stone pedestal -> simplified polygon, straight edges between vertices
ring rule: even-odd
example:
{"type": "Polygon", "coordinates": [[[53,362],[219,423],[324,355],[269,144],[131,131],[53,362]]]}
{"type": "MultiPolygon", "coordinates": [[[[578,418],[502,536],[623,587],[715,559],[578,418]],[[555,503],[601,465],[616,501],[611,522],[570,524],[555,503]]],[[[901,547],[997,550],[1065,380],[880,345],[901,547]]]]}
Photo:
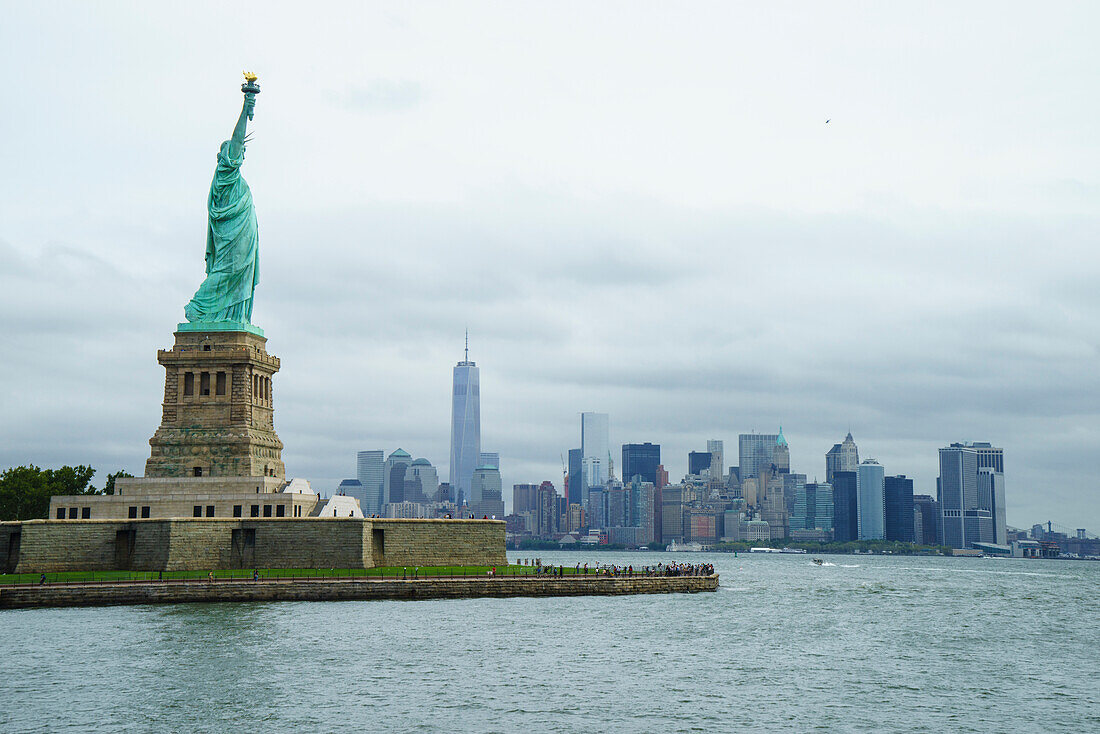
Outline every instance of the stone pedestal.
{"type": "Polygon", "coordinates": [[[162,423],[150,441],[151,455],[146,465],[145,476],[149,478],[184,477],[266,477],[285,480],[285,468],[281,458],[282,444],[274,430],[272,377],[279,369],[279,359],[265,352],[266,338],[254,331],[207,330],[181,330],[175,333],[174,349],[158,351],[158,361],[166,370],[162,423]]]}

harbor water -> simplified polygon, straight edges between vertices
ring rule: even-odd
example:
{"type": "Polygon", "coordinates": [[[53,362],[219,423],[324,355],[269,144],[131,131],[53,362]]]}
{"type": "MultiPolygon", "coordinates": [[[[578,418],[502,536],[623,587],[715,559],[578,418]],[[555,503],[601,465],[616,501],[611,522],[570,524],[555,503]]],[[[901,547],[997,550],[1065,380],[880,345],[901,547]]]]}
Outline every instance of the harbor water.
{"type": "Polygon", "coordinates": [[[718,592],[686,595],[380,602],[214,604],[0,611],[0,659],[5,676],[0,691],[0,732],[115,731],[198,732],[261,731],[682,732],[751,730],[857,732],[1100,731],[1100,562],[825,555],[820,566],[804,555],[531,552],[510,553],[511,559],[539,557],[546,563],[643,565],[712,562],[722,577],[718,592]]]}

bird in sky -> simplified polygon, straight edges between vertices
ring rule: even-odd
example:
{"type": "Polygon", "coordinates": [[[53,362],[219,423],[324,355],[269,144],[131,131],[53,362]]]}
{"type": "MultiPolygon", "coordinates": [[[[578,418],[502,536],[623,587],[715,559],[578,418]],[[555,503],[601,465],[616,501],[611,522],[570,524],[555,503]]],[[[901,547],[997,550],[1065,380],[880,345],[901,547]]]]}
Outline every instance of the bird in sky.
{"type": "Polygon", "coordinates": [[[825,122],[827,125],[830,122],[831,118],[829,120],[828,118],[825,122]]]}

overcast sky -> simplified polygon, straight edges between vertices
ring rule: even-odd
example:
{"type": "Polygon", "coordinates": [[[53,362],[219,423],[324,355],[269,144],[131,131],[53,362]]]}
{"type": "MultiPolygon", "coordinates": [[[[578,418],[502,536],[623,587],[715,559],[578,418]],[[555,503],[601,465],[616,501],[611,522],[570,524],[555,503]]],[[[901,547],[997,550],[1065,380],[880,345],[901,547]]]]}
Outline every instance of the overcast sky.
{"type": "Polygon", "coordinates": [[[402,448],[447,472],[451,374],[469,327],[471,355],[481,369],[483,450],[500,452],[507,501],[513,482],[561,481],[561,454],[579,445],[579,412],[610,412],[612,446],[654,441],[674,479],[686,472],[686,454],[719,437],[734,465],[737,433],[785,429],[794,471],[824,478],[824,453],[851,428],[862,455],[915,479],[916,492],[934,494],[938,448],[952,441],[987,440],[1005,449],[1009,525],[1047,521],[1100,531],[1096,462],[1100,455],[1098,139],[1099,4],[1093,3],[376,3],[369,5],[20,3],[0,2],[0,392],[0,465],[84,463],[141,474],[159,420],[164,374],[156,360],[203,276],[207,194],[217,152],[239,114],[241,69],[258,72],[262,86],[243,172],[254,194],[260,230],[261,272],[253,316],[283,365],[273,384],[286,470],[327,493],[354,471],[356,450],[402,448]]]}

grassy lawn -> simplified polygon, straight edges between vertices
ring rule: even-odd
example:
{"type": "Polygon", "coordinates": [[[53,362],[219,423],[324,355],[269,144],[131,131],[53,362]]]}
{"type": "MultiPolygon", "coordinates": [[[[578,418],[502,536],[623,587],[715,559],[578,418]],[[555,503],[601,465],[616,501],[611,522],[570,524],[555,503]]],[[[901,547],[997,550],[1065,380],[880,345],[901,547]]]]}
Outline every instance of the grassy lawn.
{"type": "MultiPolygon", "coordinates": [[[[409,566],[362,569],[256,569],[262,579],[295,578],[375,577],[421,578],[439,576],[487,576],[492,567],[485,566],[467,566],[413,567],[409,566]]],[[[196,571],[168,571],[164,572],[130,571],[61,572],[46,574],[46,583],[79,583],[109,581],[196,580],[207,580],[210,570],[196,571]]],[[[33,573],[18,574],[0,574],[0,585],[11,584],[38,584],[42,575],[33,573]]],[[[534,574],[534,567],[522,565],[496,566],[496,576],[521,576],[534,574]]],[[[252,579],[254,569],[214,570],[215,580],[242,579],[252,579]]],[[[572,575],[575,569],[567,566],[564,570],[566,575],[572,575]]]]}

